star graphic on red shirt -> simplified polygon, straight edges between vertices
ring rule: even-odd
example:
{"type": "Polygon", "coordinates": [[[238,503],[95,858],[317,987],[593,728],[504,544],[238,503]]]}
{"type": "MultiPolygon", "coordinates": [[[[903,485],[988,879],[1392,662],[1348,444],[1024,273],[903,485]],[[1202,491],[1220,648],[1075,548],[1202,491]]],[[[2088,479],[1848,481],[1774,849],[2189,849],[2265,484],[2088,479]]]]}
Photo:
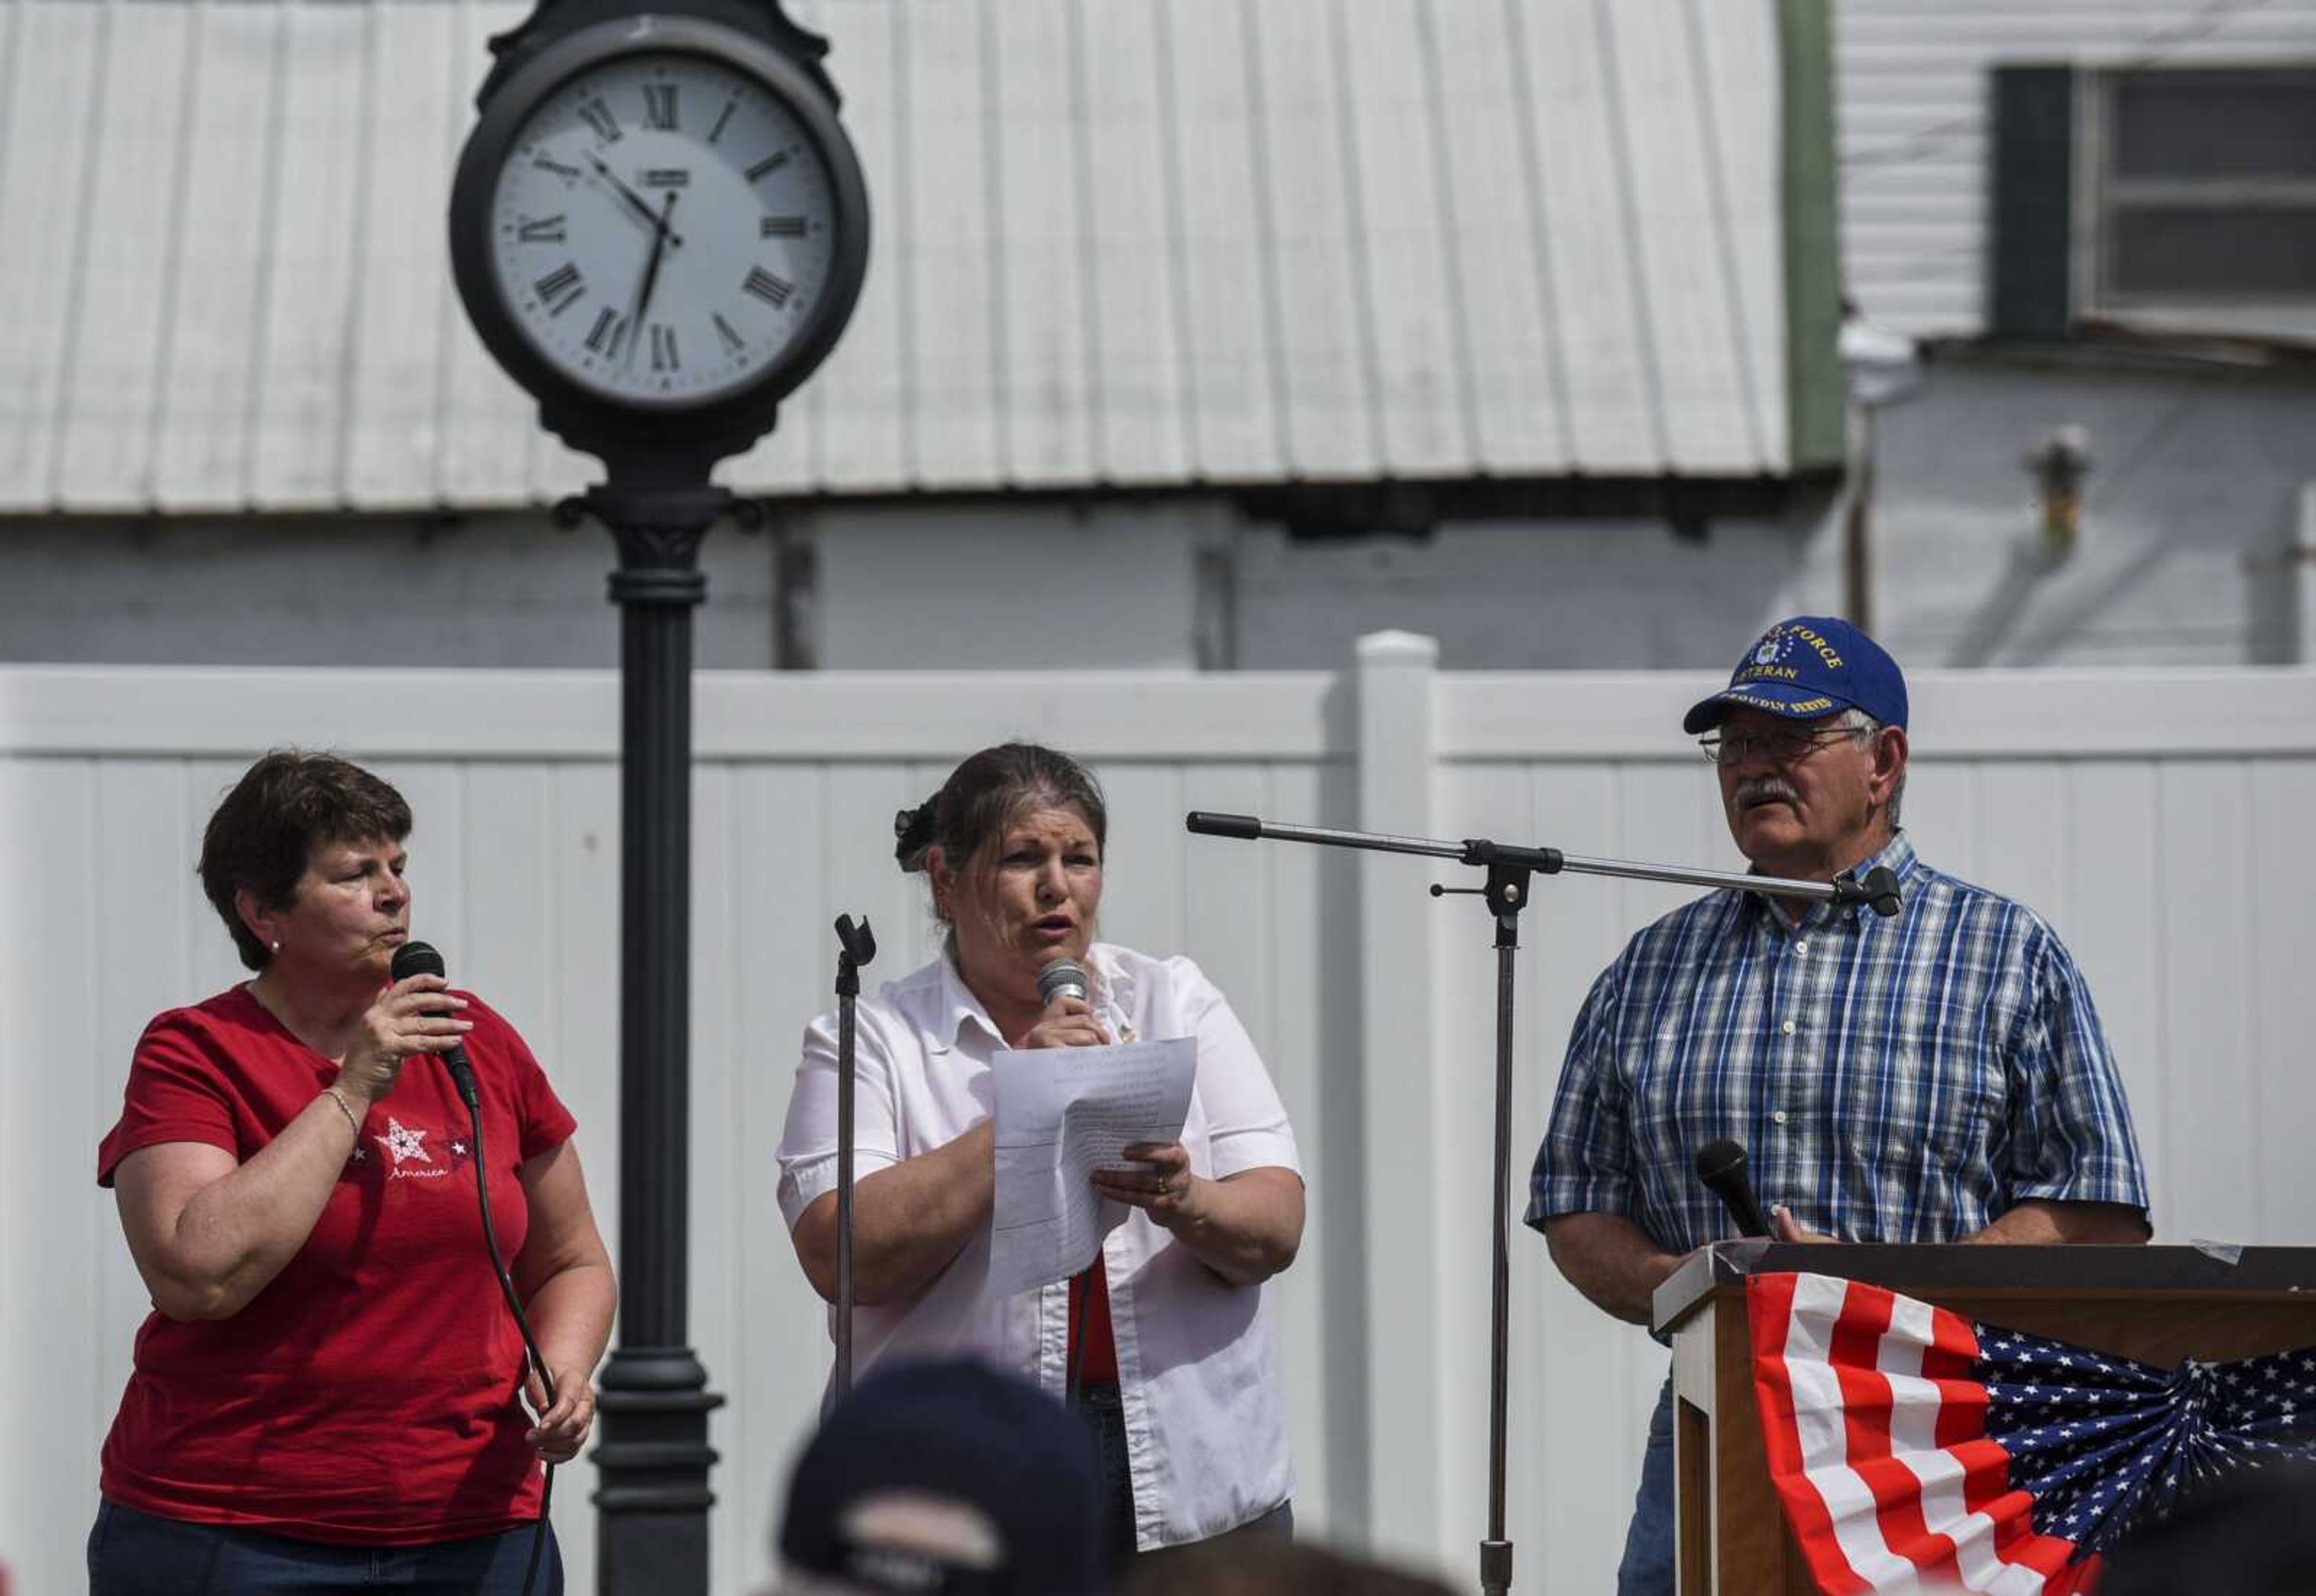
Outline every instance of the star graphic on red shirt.
{"type": "Polygon", "coordinates": [[[424,1150],[423,1142],[428,1132],[406,1128],[398,1120],[389,1116],[387,1134],[373,1138],[385,1147],[397,1166],[406,1160],[432,1164],[434,1159],[424,1150]]]}

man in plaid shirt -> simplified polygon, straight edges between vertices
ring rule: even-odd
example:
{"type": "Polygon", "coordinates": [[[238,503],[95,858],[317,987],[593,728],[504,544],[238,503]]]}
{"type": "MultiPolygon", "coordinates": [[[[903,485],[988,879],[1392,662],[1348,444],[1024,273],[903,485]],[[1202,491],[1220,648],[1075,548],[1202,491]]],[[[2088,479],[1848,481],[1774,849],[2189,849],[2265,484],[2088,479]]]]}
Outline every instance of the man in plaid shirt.
{"type": "MultiPolygon", "coordinates": [[[[1906,687],[1895,661],[1865,634],[1836,617],[1798,616],[1775,625],[1747,650],[1726,689],[1694,705],[1684,723],[1715,763],[1727,820],[1739,848],[1760,873],[1819,881],[1885,866],[1900,882],[1898,917],[1724,890],[1688,904],[1642,931],[1596,982],[1578,1018],[1534,1173],[1527,1222],[1544,1232],[1554,1264],[1590,1300],[1620,1319],[1648,1325],[1652,1292],[1693,1247],[1735,1233],[1725,1211],[1693,1174],[1697,1151],[1724,1136],[1741,1141],[1778,1239],[1792,1242],[2142,1243],[2148,1237],[2146,1186],[2122,1085],[2081,975],[2053,931],[2025,907],[1940,873],[1920,859],[1897,824],[1908,758],[1906,687]]],[[[1651,1423],[1640,1491],[1619,1575],[1619,1596],[1673,1592],[1671,1409],[1669,1381],[1651,1423]]]]}

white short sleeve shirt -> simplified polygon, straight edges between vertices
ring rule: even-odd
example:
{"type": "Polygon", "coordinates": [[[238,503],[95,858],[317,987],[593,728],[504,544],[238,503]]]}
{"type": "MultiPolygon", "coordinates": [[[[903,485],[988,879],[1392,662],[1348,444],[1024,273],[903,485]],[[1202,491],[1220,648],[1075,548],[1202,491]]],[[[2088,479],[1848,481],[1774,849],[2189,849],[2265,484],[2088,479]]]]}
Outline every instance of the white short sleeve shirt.
{"type": "MultiPolygon", "coordinates": [[[[1293,1494],[1269,1290],[1230,1284],[1136,1210],[1103,1246],[1141,1550],[1207,1538],[1261,1516],[1293,1494]]],[[[947,958],[940,958],[857,1005],[855,1178],[947,1144],[993,1113],[994,1073],[1010,1050],[947,958]]],[[[1183,1142],[1195,1174],[1216,1180],[1263,1166],[1301,1173],[1296,1141],[1277,1092],[1245,1030],[1221,993],[1188,958],[1157,959],[1101,943],[1089,949],[1090,1005],[1119,1040],[1197,1039],[1199,1056],[1183,1142]]],[[[890,1357],[974,1354],[1018,1370],[1060,1396],[1066,1380],[1067,1284],[1001,1297],[985,1290],[989,1251],[985,1230],[909,1303],[855,1308],[856,1373],[890,1357]]],[[[832,1013],[808,1025],[779,1149],[779,1203],[791,1228],[810,1203],[835,1188],[836,1021],[832,1013]]]]}

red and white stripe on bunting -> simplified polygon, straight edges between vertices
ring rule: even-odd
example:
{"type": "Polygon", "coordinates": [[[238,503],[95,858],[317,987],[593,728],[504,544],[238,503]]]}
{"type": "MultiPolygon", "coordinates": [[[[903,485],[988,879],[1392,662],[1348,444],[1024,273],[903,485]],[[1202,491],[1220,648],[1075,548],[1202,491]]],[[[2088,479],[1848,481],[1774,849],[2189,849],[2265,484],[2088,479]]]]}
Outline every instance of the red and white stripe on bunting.
{"type": "Polygon", "coordinates": [[[1985,1433],[1986,1391],[1973,1373],[1980,1345],[1969,1320],[1883,1288],[1813,1274],[1770,1274],[1747,1281],[1756,1388],[1769,1467],[1804,1555],[1824,1593],[1969,1592],[1991,1596],[2058,1596],[2091,1590],[2100,1564],[2096,1557],[2071,1564],[2074,1543],[2034,1531],[2031,1495],[2010,1484],[2009,1451],[1985,1433]]]}

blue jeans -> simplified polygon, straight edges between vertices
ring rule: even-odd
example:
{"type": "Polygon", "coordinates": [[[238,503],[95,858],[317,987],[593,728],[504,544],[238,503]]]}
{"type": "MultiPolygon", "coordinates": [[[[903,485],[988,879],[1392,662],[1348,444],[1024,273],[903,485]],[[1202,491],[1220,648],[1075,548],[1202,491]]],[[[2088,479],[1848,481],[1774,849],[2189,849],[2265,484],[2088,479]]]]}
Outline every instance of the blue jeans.
{"type": "Polygon", "coordinates": [[[1668,1377],[1651,1417],[1640,1484],[1617,1576],[1617,1596],[1672,1596],[1675,1589],[1675,1510],[1672,1387],[1668,1377]]]}
{"type": "MultiPolygon", "coordinates": [[[[1183,1547],[1163,1547],[1146,1553],[1136,1552],[1136,1524],[1126,1428],[1118,1388],[1113,1384],[1088,1384],[1080,1389],[1081,1408],[1095,1435],[1101,1459],[1105,1492],[1109,1506],[1109,1545],[1118,1569],[1166,1566],[1183,1547]]],[[[1238,1537],[1281,1536],[1291,1539],[1295,1530],[1291,1500],[1247,1522],[1211,1538],[1216,1540],[1238,1537]]]]}
{"type": "MultiPolygon", "coordinates": [[[[87,1540],[90,1596],[257,1596],[261,1593],[391,1590],[418,1596],[521,1596],[535,1530],[528,1525],[496,1534],[410,1547],[350,1547],[297,1540],[246,1530],[159,1518],[104,1501],[87,1540]]],[[[550,1527],[541,1556],[533,1596],[560,1596],[563,1583],[559,1553],[550,1527]]]]}

